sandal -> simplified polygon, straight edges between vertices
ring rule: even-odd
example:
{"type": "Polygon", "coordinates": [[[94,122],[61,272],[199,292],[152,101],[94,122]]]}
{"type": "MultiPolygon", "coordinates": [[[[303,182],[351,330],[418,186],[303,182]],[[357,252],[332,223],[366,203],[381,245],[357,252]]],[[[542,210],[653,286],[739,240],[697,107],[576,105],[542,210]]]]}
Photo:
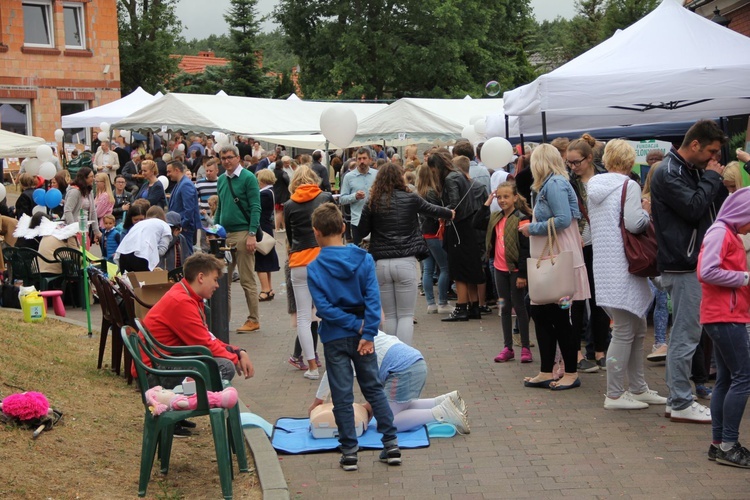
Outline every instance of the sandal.
{"type": "Polygon", "coordinates": [[[272,291],[268,292],[264,291],[261,291],[259,295],[259,302],[269,301],[273,299],[273,295],[271,295],[272,291]]]}

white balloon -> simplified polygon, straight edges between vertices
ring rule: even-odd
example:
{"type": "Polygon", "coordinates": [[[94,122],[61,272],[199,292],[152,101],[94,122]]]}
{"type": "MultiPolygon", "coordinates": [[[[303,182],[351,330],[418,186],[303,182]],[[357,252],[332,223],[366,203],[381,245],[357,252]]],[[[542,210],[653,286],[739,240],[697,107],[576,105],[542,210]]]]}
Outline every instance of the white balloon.
{"type": "Polygon", "coordinates": [[[225,144],[218,143],[216,144],[215,144],[213,148],[215,153],[218,155],[220,154],[221,150],[221,149],[224,145],[225,144]]]}
{"type": "Polygon", "coordinates": [[[483,138],[477,134],[474,129],[474,125],[468,125],[463,128],[461,136],[469,141],[473,145],[479,144],[483,138]]]}
{"type": "Polygon", "coordinates": [[[474,131],[479,135],[484,136],[486,132],[487,128],[486,120],[485,118],[481,118],[481,119],[475,122],[474,125],[474,131]]]}
{"type": "Polygon", "coordinates": [[[53,163],[46,161],[41,164],[39,168],[38,175],[42,177],[43,179],[48,180],[52,179],[56,174],[57,171],[55,166],[53,163]]]}
{"type": "Polygon", "coordinates": [[[183,151],[184,153],[185,147],[183,143],[180,143],[177,147],[177,148],[179,151],[183,151]]]}
{"type": "Polygon", "coordinates": [[[56,129],[54,133],[55,138],[57,142],[63,142],[65,133],[64,132],[62,129],[56,129]]]}
{"type": "Polygon", "coordinates": [[[2,201],[6,198],[6,194],[7,194],[5,186],[1,183],[0,184],[0,201],[2,201]]]}
{"type": "Polygon", "coordinates": [[[101,131],[106,133],[108,134],[110,130],[110,125],[108,122],[104,121],[102,123],[101,121],[100,127],[101,131]]]}
{"type": "Polygon", "coordinates": [[[54,157],[53,152],[51,147],[45,144],[41,144],[36,149],[36,155],[38,159],[42,161],[46,161],[50,160],[54,157]]]}
{"type": "Polygon", "coordinates": [[[478,121],[484,117],[481,115],[475,115],[471,117],[469,121],[469,124],[473,125],[474,124],[478,121]]]}
{"type": "Polygon", "coordinates": [[[322,112],[320,118],[320,128],[322,133],[329,142],[338,147],[344,148],[349,146],[357,132],[358,122],[355,113],[349,108],[338,105],[332,105],[322,112]]]}
{"type": "Polygon", "coordinates": [[[47,211],[47,207],[43,205],[35,205],[32,210],[32,214],[41,213],[46,213],[47,211]]]}
{"type": "Polygon", "coordinates": [[[120,136],[128,143],[130,142],[131,138],[131,132],[128,130],[120,130],[120,136]]]}
{"type": "Polygon", "coordinates": [[[28,158],[22,162],[22,166],[25,172],[33,176],[38,175],[39,169],[42,162],[37,158],[28,158]]]}
{"type": "Polygon", "coordinates": [[[108,133],[106,133],[102,131],[98,133],[97,137],[100,142],[104,142],[108,141],[108,133]]]}
{"type": "Polygon", "coordinates": [[[160,181],[164,188],[165,189],[167,189],[169,183],[169,179],[165,176],[159,176],[158,179],[159,183],[160,181]]]}
{"type": "Polygon", "coordinates": [[[492,169],[497,169],[505,166],[512,161],[513,153],[513,147],[505,138],[499,137],[493,137],[485,142],[481,151],[481,159],[483,164],[492,169]]]}

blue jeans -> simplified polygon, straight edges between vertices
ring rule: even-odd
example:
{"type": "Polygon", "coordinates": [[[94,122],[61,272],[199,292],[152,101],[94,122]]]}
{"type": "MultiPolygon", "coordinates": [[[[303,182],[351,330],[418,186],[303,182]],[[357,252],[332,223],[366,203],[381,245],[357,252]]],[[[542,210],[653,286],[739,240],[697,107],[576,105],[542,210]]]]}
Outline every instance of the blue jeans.
{"type": "Polygon", "coordinates": [[[397,444],[396,428],[393,424],[393,415],[378,375],[378,367],[375,353],[362,356],[356,351],[361,337],[354,336],[327,342],[323,345],[332,400],[334,405],[333,412],[338,429],[340,448],[343,454],[355,453],[359,450],[354,421],[354,412],[352,406],[354,401],[353,388],[354,373],[352,367],[356,370],[358,382],[363,395],[372,408],[374,416],[377,421],[377,430],[383,435],[382,441],[385,448],[397,444]]]}
{"type": "Polygon", "coordinates": [[[701,337],[702,328],[699,320],[701,295],[701,287],[695,272],[685,273],[674,273],[666,272],[661,275],[663,288],[672,295],[673,307],[673,325],[671,331],[666,363],[666,381],[669,391],[668,404],[675,410],[683,410],[693,403],[692,389],[690,381],[692,360],[701,337]]]}
{"type": "Polygon", "coordinates": [[[745,325],[740,323],[715,323],[704,325],[705,330],[713,342],[717,371],[717,376],[711,400],[712,426],[712,436],[714,441],[733,442],[738,441],[739,429],[748,397],[750,393],[750,343],[745,325]]]}
{"type": "Polygon", "coordinates": [[[428,248],[430,252],[430,256],[423,260],[423,272],[422,283],[425,294],[426,301],[428,305],[434,305],[435,301],[433,287],[433,276],[435,271],[436,265],[439,269],[438,288],[438,305],[447,305],[447,295],[450,282],[450,278],[448,268],[447,254],[442,246],[442,240],[435,238],[425,239],[428,248]]]}
{"type": "Polygon", "coordinates": [[[667,306],[668,299],[668,295],[666,291],[658,289],[653,283],[650,278],[648,282],[651,290],[654,295],[653,312],[654,334],[654,344],[657,345],[666,344],[666,335],[668,323],[668,318],[669,314],[667,306]]]}

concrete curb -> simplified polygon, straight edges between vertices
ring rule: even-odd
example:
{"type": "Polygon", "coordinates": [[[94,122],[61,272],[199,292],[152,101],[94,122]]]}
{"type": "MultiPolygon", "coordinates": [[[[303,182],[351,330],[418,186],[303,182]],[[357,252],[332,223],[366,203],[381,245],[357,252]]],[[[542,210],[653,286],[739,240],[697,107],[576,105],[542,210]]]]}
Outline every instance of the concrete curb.
{"type": "MultiPolygon", "coordinates": [[[[286,500],[290,498],[287,484],[276,453],[267,435],[262,429],[255,427],[243,427],[244,436],[254,460],[256,471],[260,482],[264,500],[286,500]]],[[[48,314],[49,318],[87,329],[87,323],[68,318],[48,314]]],[[[21,314],[21,310],[1,308],[5,311],[14,311],[21,314]]],[[[243,401],[239,400],[240,408],[247,408],[243,401]]],[[[99,335],[98,330],[94,334],[99,335]]]]}

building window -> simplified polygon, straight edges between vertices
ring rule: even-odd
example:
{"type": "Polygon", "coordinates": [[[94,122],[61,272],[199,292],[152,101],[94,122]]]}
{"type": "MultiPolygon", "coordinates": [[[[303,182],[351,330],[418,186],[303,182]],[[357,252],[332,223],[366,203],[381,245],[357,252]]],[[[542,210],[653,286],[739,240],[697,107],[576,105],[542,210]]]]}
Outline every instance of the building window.
{"type": "Polygon", "coordinates": [[[63,4],[65,41],[66,48],[77,49],[85,49],[85,25],[84,8],[83,4],[77,4],[68,3],[63,4]]]}
{"type": "Polygon", "coordinates": [[[30,1],[23,1],[24,31],[24,44],[28,46],[43,47],[54,47],[53,24],[53,20],[51,2],[47,1],[30,1]]]}
{"type": "Polygon", "coordinates": [[[0,100],[0,129],[24,135],[31,135],[31,123],[30,102],[26,100],[0,100]]]}
{"type": "MultiPolygon", "coordinates": [[[[82,127],[80,128],[67,128],[63,129],[65,134],[64,139],[65,142],[74,144],[83,143],[89,144],[87,133],[88,133],[88,129],[82,127]]],[[[61,116],[65,116],[87,110],[89,106],[87,101],[61,101],[61,105],[60,112],[61,116]]]]}

